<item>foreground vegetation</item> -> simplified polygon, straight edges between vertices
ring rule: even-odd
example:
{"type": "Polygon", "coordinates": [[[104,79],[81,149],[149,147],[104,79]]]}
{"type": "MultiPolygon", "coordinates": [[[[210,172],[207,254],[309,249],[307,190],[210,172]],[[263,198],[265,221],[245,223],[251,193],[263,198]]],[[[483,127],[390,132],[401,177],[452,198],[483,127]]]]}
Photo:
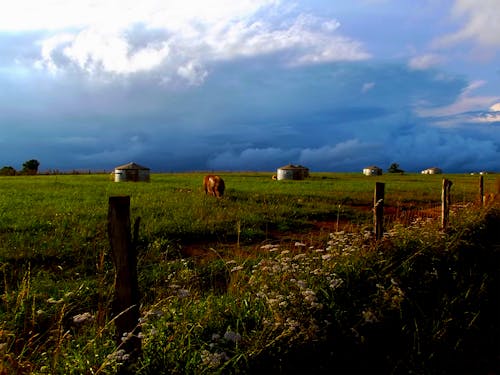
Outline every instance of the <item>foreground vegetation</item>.
{"type": "MultiPolygon", "coordinates": [[[[227,174],[225,178],[228,188],[225,199],[215,200],[200,193],[201,174],[153,175],[151,184],[114,184],[101,175],[10,177],[0,178],[0,256],[2,279],[2,302],[0,310],[0,345],[3,373],[114,373],[123,362],[135,373],[352,373],[483,373],[499,371],[500,313],[498,301],[500,278],[499,210],[493,205],[487,209],[464,208],[454,214],[449,231],[441,233],[436,220],[414,220],[411,226],[393,225],[382,241],[375,243],[370,232],[370,207],[374,180],[365,176],[325,174],[300,182],[273,182],[268,174],[227,174]],[[109,315],[114,271],[108,255],[106,221],[108,196],[122,194],[132,196],[132,217],[141,217],[138,270],[142,298],[140,326],[143,352],[139,359],[130,364],[125,353],[115,344],[112,319],[109,315]],[[312,231],[315,221],[339,221],[352,223],[343,231],[312,231]]],[[[439,203],[441,176],[384,176],[388,206],[431,206],[439,203]]],[[[467,176],[453,176],[455,196],[471,203],[476,198],[477,180],[467,176]]],[[[495,180],[489,179],[486,187],[491,191],[495,180]]]]}

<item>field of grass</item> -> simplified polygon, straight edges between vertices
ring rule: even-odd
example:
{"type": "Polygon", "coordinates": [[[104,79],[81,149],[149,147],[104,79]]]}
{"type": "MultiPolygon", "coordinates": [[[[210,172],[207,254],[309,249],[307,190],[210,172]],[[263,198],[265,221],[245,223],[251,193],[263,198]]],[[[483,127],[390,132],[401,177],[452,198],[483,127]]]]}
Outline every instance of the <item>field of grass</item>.
{"type": "MultiPolygon", "coordinates": [[[[478,177],[466,175],[429,176],[415,175],[386,175],[372,178],[357,174],[318,173],[304,181],[273,181],[270,173],[220,173],[226,182],[226,193],[221,201],[204,195],[201,188],[202,173],[152,174],[151,183],[114,183],[105,175],[84,175],[18,176],[0,178],[0,266],[2,302],[0,309],[0,351],[4,373],[112,373],[125,360],[113,340],[113,325],[109,313],[114,273],[108,252],[107,223],[108,198],[117,195],[131,195],[131,219],[141,218],[138,246],[143,340],[143,354],[134,371],[138,373],[235,373],[290,372],[300,351],[325,355],[308,368],[314,371],[343,370],[426,371],[434,368],[444,370],[456,351],[472,364],[478,357],[485,369],[492,370],[491,353],[471,355],[469,346],[486,325],[494,328],[478,346],[498,344],[498,319],[491,322],[494,306],[489,293],[498,292],[498,236],[492,228],[499,222],[498,211],[487,215],[484,210],[453,217],[451,232],[443,237],[436,223],[424,221],[406,228],[394,222],[383,244],[375,244],[366,229],[371,229],[371,209],[375,181],[385,182],[387,207],[431,207],[440,204],[442,177],[453,180],[452,195],[454,202],[476,202],[478,194],[478,177]],[[336,222],[351,223],[350,232],[318,231],[315,222],[336,222]],[[378,346],[383,330],[396,341],[383,353],[378,346]],[[412,352],[398,353],[403,342],[412,352]],[[359,359],[367,360],[365,369],[359,367],[359,359]],[[445,357],[435,355],[444,349],[445,357]]],[[[485,192],[497,191],[495,175],[485,176],[485,192]]]]}

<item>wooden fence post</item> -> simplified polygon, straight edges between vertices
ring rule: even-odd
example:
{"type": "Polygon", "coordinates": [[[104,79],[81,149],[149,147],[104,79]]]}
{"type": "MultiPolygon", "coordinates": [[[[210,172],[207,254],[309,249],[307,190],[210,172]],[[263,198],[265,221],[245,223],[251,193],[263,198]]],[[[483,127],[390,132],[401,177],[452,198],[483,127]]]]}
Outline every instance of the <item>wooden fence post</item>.
{"type": "Polygon", "coordinates": [[[442,200],[441,198],[442,204],[442,216],[441,214],[442,220],[442,228],[444,231],[448,227],[449,217],[449,210],[451,203],[451,197],[450,190],[451,192],[452,181],[448,180],[449,179],[444,178],[442,182],[442,200]]]}
{"type": "Polygon", "coordinates": [[[385,184],[380,182],[376,182],[374,196],[374,228],[376,241],[377,240],[381,239],[383,235],[383,219],[385,187],[385,184]]]}
{"type": "Polygon", "coordinates": [[[485,201],[484,192],[484,179],[482,174],[479,179],[479,202],[480,206],[484,206],[484,199],[485,201]]]}
{"type": "MultiPolygon", "coordinates": [[[[131,235],[130,210],[130,196],[115,196],[109,198],[108,223],[108,232],[111,249],[111,255],[115,269],[115,282],[114,296],[112,306],[112,315],[115,323],[117,344],[126,351],[132,359],[139,355],[141,348],[141,341],[138,335],[140,328],[138,325],[139,317],[139,292],[137,274],[137,257],[136,250],[131,235]]],[[[139,222],[137,220],[134,230],[134,236],[137,236],[139,222]]]]}

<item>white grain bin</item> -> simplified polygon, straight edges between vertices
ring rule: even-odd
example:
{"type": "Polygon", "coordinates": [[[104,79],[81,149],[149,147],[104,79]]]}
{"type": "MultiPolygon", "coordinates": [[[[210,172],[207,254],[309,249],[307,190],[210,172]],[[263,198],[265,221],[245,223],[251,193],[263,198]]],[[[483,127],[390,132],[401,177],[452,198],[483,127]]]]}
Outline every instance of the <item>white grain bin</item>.
{"type": "Polygon", "coordinates": [[[363,169],[363,174],[369,176],[376,175],[374,176],[382,175],[383,172],[382,169],[376,166],[368,166],[363,169]]]}
{"type": "Polygon", "coordinates": [[[130,163],[116,167],[114,171],[114,182],[125,182],[129,181],[138,182],[150,182],[150,169],[132,162],[130,163]]]}
{"type": "Polygon", "coordinates": [[[289,164],[289,165],[284,166],[277,169],[277,180],[302,180],[309,176],[309,169],[300,165],[289,164]]]}
{"type": "Polygon", "coordinates": [[[441,169],[436,167],[432,167],[421,171],[421,174],[442,174],[442,170],[441,169]]]}

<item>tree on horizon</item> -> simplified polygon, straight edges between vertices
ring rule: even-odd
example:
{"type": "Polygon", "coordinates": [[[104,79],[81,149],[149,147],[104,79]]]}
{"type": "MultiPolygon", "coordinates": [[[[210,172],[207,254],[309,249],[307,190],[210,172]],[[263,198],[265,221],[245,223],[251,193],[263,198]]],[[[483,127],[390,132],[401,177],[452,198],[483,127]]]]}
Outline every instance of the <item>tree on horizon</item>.
{"type": "Polygon", "coordinates": [[[400,169],[398,163],[392,163],[388,169],[388,173],[404,173],[404,170],[400,169]]]}
{"type": "Polygon", "coordinates": [[[38,168],[40,164],[38,160],[34,159],[31,159],[23,163],[23,167],[22,171],[23,173],[32,175],[38,173],[38,168]]]}

